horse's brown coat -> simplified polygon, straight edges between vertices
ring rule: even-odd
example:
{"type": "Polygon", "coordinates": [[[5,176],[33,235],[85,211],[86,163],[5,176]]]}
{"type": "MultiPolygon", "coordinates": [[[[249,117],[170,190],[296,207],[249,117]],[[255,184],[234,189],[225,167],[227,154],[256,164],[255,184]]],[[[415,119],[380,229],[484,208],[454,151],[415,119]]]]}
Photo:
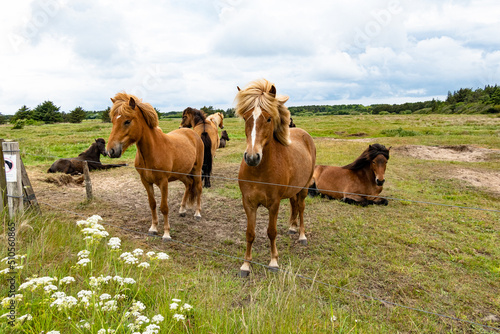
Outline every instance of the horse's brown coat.
{"type": "Polygon", "coordinates": [[[281,199],[289,198],[291,203],[290,232],[295,233],[297,225],[297,215],[300,221],[299,238],[300,243],[306,244],[306,240],[303,215],[307,193],[307,187],[312,177],[316,156],[316,150],[312,137],[306,132],[300,128],[289,129],[289,113],[284,104],[288,98],[283,96],[276,96],[276,89],[273,84],[263,79],[252,83],[246,88],[238,93],[236,97],[237,103],[236,113],[245,120],[245,131],[247,139],[247,146],[239,172],[239,186],[242,193],[242,199],[247,218],[247,229],[246,233],[247,247],[245,254],[245,261],[241,269],[241,274],[246,275],[250,269],[249,263],[252,259],[251,250],[255,236],[256,212],[259,205],[267,208],[269,212],[268,235],[271,247],[271,260],[269,265],[272,269],[278,267],[278,252],[276,247],[277,225],[277,216],[281,199]]]}
{"type": "Polygon", "coordinates": [[[166,134],[158,127],[158,118],[156,112],[150,104],[144,103],[135,96],[119,92],[112,100],[113,106],[109,114],[113,124],[107,147],[108,153],[112,158],[119,157],[129,146],[135,143],[137,147],[135,166],[147,191],[149,203],[152,215],[152,223],[149,233],[157,234],[158,218],[153,185],[156,184],[160,188],[161,196],[160,210],[164,217],[164,240],[170,239],[170,226],[168,220],[168,182],[179,180],[185,184],[185,191],[179,212],[183,216],[186,211],[186,204],[196,203],[195,217],[200,218],[202,188],[201,179],[201,170],[203,162],[203,143],[196,133],[188,129],[178,129],[166,134]]]}

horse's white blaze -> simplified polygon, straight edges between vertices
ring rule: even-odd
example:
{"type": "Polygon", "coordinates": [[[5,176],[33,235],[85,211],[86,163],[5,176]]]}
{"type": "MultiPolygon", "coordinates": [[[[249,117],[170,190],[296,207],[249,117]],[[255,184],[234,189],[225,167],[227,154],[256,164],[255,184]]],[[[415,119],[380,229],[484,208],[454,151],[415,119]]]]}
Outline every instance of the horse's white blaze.
{"type": "Polygon", "coordinates": [[[118,115],[116,118],[117,121],[121,116],[122,115],[118,115]]]}
{"type": "Polygon", "coordinates": [[[262,113],[261,109],[258,107],[257,106],[254,110],[253,114],[254,122],[251,134],[252,144],[252,149],[254,148],[256,139],[256,135],[257,120],[260,116],[262,113]]]}

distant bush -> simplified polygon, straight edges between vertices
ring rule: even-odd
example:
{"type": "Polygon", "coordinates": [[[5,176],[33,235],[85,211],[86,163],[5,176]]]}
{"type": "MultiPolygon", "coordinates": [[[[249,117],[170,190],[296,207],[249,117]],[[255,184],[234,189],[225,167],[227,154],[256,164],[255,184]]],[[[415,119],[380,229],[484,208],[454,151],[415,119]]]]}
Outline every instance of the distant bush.
{"type": "Polygon", "coordinates": [[[23,129],[25,125],[25,120],[21,119],[15,122],[13,127],[11,128],[15,130],[22,129],[23,129]]]}
{"type": "Polygon", "coordinates": [[[401,137],[416,136],[420,134],[419,132],[414,131],[410,130],[406,130],[400,127],[401,128],[393,129],[383,130],[382,129],[381,134],[385,135],[389,137],[401,137]]]}

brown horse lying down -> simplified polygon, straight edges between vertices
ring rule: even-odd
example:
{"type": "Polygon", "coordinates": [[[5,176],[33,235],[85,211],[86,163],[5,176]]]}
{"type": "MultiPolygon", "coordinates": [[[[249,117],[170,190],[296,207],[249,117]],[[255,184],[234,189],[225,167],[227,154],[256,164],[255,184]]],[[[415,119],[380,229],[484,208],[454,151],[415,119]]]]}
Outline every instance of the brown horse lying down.
{"type": "Polygon", "coordinates": [[[87,161],[89,171],[103,169],[109,169],[123,166],[127,166],[127,164],[102,164],[100,161],[100,154],[106,156],[106,146],[103,138],[97,138],[87,150],[79,154],[79,156],[75,158],[62,158],[53,163],[47,172],[50,173],[54,173],[59,172],[72,175],[82,174],[84,162],[87,161]]]}
{"type": "Polygon", "coordinates": [[[356,204],[364,206],[372,204],[383,205],[387,205],[388,201],[384,198],[377,197],[383,189],[383,185],[385,181],[385,175],[386,165],[389,158],[389,150],[384,145],[374,144],[368,147],[354,162],[342,167],[316,165],[313,176],[313,182],[309,190],[309,195],[314,196],[320,195],[329,198],[338,199],[350,204],[356,204]]]}
{"type": "Polygon", "coordinates": [[[231,140],[229,138],[226,130],[223,130],[221,135],[220,140],[219,148],[225,148],[226,146],[227,141],[231,140]]]}
{"type": "Polygon", "coordinates": [[[219,145],[219,140],[217,127],[213,122],[208,120],[204,112],[200,110],[188,107],[183,111],[183,115],[180,127],[192,128],[201,138],[203,142],[205,150],[204,151],[204,157],[202,171],[202,178],[204,181],[204,187],[211,187],[210,176],[212,172],[213,159],[216,151],[219,145]]]}

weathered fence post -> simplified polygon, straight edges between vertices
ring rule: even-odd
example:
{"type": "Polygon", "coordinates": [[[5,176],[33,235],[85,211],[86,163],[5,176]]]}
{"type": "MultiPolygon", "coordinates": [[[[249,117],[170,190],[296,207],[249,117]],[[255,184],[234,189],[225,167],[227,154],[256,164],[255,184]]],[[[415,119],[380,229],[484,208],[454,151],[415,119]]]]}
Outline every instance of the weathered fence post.
{"type": "Polygon", "coordinates": [[[19,143],[15,142],[3,142],[2,146],[4,158],[4,165],[6,177],[9,214],[12,219],[18,213],[23,213],[24,206],[23,205],[23,195],[21,171],[20,156],[19,143]]]}
{"type": "Polygon", "coordinates": [[[2,211],[8,209],[7,190],[6,178],[5,171],[5,165],[4,161],[3,148],[2,150],[4,139],[0,139],[0,161],[3,163],[0,163],[0,190],[1,194],[0,203],[2,211]]]}
{"type": "Polygon", "coordinates": [[[22,183],[23,191],[28,208],[31,208],[35,210],[37,214],[41,214],[41,210],[36,198],[36,196],[33,189],[23,162],[20,158],[20,163],[22,179],[22,183]]]}
{"type": "Polygon", "coordinates": [[[84,161],[83,168],[85,183],[86,188],[87,200],[92,200],[93,196],[92,191],[92,187],[89,170],[87,161],[84,161]]]}

